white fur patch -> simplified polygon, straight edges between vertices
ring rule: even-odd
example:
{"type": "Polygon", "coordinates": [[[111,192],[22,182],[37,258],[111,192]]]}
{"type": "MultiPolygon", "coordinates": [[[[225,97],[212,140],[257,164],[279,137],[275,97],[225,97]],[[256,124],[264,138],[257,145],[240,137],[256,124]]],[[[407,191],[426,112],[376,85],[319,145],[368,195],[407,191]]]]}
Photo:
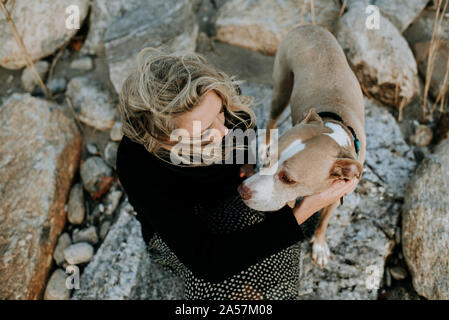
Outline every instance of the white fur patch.
{"type": "Polygon", "coordinates": [[[326,126],[333,130],[333,133],[323,133],[329,136],[334,140],[342,147],[351,145],[351,137],[349,137],[348,133],[343,129],[341,125],[332,122],[329,122],[325,123],[325,127],[326,126]]]}
{"type": "Polygon", "coordinates": [[[269,168],[263,168],[256,174],[245,180],[245,184],[253,190],[253,196],[248,203],[254,206],[259,210],[268,208],[275,203],[273,203],[273,197],[275,197],[275,173],[277,172],[277,168],[283,164],[287,160],[305,148],[305,145],[300,138],[291,143],[288,147],[283,150],[277,162],[269,168]]]}
{"type": "Polygon", "coordinates": [[[269,168],[262,169],[261,172],[262,175],[274,175],[276,172],[278,167],[282,165],[283,163],[284,162],[292,157],[296,154],[301,151],[305,148],[305,144],[303,143],[301,139],[296,139],[286,148],[282,151],[278,161],[273,165],[269,168]]]}
{"type": "Polygon", "coordinates": [[[323,243],[315,241],[315,237],[312,238],[313,243],[312,250],[312,257],[316,264],[317,263],[322,268],[326,266],[329,261],[330,253],[330,252],[329,248],[326,242],[323,243]]]}

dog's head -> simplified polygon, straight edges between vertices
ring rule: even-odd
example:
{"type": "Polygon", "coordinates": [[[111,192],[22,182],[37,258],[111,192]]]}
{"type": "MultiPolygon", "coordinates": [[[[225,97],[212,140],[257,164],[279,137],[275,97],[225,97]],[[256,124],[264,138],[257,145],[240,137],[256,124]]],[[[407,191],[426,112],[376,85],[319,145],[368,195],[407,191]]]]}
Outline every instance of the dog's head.
{"type": "Polygon", "coordinates": [[[335,122],[325,123],[313,108],[302,121],[284,134],[279,138],[277,150],[270,145],[267,149],[266,164],[260,171],[244,181],[238,188],[239,193],[247,206],[260,211],[277,211],[286,204],[292,205],[298,196],[305,196],[321,192],[330,186],[335,180],[360,178],[363,168],[359,161],[355,160],[348,149],[352,147],[351,139],[343,128],[335,122]]]}

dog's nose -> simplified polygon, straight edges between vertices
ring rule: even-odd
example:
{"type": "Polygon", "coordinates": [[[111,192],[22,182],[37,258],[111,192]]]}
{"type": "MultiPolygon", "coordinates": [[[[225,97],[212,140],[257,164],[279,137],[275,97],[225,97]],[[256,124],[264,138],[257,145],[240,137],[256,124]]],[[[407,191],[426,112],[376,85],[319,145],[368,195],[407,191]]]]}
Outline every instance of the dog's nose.
{"type": "Polygon", "coordinates": [[[240,195],[243,200],[249,200],[251,198],[252,194],[251,189],[246,186],[243,183],[239,185],[237,189],[240,195]]]}

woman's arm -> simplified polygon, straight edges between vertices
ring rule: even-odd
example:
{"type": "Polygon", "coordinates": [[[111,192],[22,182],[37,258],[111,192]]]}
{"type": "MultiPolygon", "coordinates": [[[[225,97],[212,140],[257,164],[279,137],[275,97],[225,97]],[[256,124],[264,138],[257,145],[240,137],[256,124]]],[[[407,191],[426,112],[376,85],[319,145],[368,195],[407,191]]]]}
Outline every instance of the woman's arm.
{"type": "Polygon", "coordinates": [[[302,229],[297,222],[291,208],[287,206],[278,211],[267,215],[265,220],[240,230],[224,234],[213,233],[209,226],[194,213],[195,197],[191,196],[195,191],[190,191],[189,196],[183,196],[182,188],[173,181],[168,183],[165,187],[159,184],[161,179],[158,172],[141,159],[134,157],[127,157],[119,152],[117,159],[117,168],[120,181],[128,196],[129,201],[137,213],[136,218],[141,222],[143,231],[151,229],[158,233],[163,240],[182,262],[197,276],[212,282],[219,282],[280,251],[303,239],[302,229]]]}

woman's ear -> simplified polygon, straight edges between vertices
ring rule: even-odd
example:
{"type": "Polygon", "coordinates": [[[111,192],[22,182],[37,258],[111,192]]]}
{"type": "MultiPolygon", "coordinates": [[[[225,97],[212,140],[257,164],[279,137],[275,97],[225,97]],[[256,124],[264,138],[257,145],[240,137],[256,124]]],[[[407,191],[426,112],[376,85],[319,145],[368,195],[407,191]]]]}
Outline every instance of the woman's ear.
{"type": "Polygon", "coordinates": [[[337,179],[347,179],[352,180],[350,179],[356,178],[360,180],[360,178],[363,172],[363,168],[361,164],[357,160],[345,158],[338,158],[334,163],[330,171],[329,175],[330,179],[336,180],[337,179]]]}
{"type": "Polygon", "coordinates": [[[311,108],[305,117],[301,122],[302,123],[318,122],[323,125],[324,125],[324,123],[322,119],[316,112],[315,108],[311,108]]]}

